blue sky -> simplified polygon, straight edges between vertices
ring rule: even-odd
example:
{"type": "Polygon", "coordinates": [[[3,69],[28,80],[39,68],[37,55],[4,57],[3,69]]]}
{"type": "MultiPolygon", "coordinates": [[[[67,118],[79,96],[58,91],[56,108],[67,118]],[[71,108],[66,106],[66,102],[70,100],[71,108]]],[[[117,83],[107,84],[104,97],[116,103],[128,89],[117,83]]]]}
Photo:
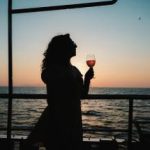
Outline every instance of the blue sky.
{"type": "MultiPolygon", "coordinates": [[[[43,84],[40,78],[40,67],[43,53],[46,48],[48,43],[52,37],[58,34],[70,33],[71,37],[78,44],[77,52],[77,56],[72,59],[72,63],[78,67],[83,75],[88,68],[85,63],[85,58],[88,53],[94,53],[96,57],[95,77],[92,81],[92,86],[107,87],[150,87],[150,12],[150,0],[119,0],[116,4],[111,6],[87,8],[83,9],[67,10],[62,10],[58,11],[22,14],[17,14],[13,15],[13,79],[14,85],[21,86],[42,86],[43,84]]],[[[0,0],[0,68],[0,85],[7,85],[7,0],[0,0]]],[[[36,0],[32,0],[28,1],[24,0],[13,0],[13,8],[20,8],[41,6],[52,5],[56,5],[60,4],[60,1],[36,0]]],[[[61,4],[65,4],[67,2],[71,2],[70,0],[67,1],[63,0],[61,4]]],[[[78,1],[72,0],[72,2],[84,2],[83,0],[78,1]]]]}

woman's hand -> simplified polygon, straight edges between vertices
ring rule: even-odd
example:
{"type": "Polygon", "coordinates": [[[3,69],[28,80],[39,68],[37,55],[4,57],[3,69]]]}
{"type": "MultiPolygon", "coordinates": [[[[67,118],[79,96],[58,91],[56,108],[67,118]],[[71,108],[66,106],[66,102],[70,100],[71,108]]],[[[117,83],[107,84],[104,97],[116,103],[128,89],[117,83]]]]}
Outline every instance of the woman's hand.
{"type": "Polygon", "coordinates": [[[91,80],[94,76],[94,72],[93,68],[88,68],[90,69],[86,72],[85,76],[85,80],[91,80]]]}

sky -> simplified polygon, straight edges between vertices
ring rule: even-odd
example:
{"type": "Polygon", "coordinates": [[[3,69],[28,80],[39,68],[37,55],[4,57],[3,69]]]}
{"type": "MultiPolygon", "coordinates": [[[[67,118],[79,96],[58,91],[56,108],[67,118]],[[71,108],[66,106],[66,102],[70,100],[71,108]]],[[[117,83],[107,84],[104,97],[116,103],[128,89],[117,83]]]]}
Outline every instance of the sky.
{"type": "MultiPolygon", "coordinates": [[[[51,11],[21,14],[13,14],[13,86],[44,86],[40,78],[41,70],[41,62],[43,58],[43,54],[46,49],[49,42],[54,35],[69,33],[74,42],[77,44],[77,55],[71,59],[72,64],[76,66],[81,72],[84,75],[88,68],[86,64],[86,54],[94,54],[96,58],[96,64],[94,67],[95,77],[91,82],[91,86],[96,87],[150,87],[150,0],[119,0],[116,4],[108,6],[87,8],[81,9],[67,10],[51,11]]],[[[8,28],[7,19],[7,0],[0,0],[0,86],[8,86],[8,35],[7,26],[8,28]]],[[[54,0],[48,1],[50,0],[13,0],[13,9],[20,8],[34,7],[67,4],[83,2],[92,2],[92,0],[64,0],[58,1],[54,0]]]]}

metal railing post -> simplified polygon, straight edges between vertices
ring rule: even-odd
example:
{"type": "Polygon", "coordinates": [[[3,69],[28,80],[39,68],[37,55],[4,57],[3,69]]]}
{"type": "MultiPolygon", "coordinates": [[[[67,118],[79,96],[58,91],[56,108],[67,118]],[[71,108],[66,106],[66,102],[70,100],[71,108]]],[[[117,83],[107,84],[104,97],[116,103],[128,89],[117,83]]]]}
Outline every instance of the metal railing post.
{"type": "Polygon", "coordinates": [[[128,122],[128,150],[131,150],[132,149],[131,145],[132,147],[132,129],[133,115],[133,99],[129,99],[129,109],[128,122]]]}
{"type": "Polygon", "coordinates": [[[11,14],[12,8],[12,0],[8,0],[8,84],[9,90],[8,88],[9,92],[8,90],[9,94],[8,92],[9,95],[8,100],[8,111],[7,126],[7,138],[9,142],[11,139],[11,124],[12,120],[11,122],[12,118],[12,103],[13,87],[12,72],[12,12],[11,14]]]}

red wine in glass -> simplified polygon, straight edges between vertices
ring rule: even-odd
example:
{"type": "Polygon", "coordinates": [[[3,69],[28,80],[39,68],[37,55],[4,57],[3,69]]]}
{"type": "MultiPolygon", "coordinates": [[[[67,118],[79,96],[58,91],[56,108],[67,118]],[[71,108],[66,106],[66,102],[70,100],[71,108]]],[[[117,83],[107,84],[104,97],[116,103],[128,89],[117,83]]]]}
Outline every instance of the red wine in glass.
{"type": "Polygon", "coordinates": [[[87,55],[86,60],[86,64],[89,65],[87,66],[91,68],[95,66],[96,60],[94,55],[92,53],[91,55],[87,55]]]}

